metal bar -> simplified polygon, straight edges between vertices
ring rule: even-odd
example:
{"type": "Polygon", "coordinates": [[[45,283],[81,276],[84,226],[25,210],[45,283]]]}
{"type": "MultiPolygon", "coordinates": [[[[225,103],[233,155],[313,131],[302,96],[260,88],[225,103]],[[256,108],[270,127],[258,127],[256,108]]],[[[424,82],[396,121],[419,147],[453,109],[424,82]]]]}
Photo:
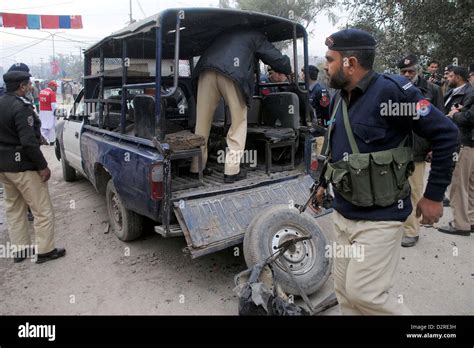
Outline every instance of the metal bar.
{"type": "Polygon", "coordinates": [[[84,80],[97,79],[101,77],[103,77],[104,74],[98,74],[96,75],[89,75],[83,76],[83,78],[84,80]]]}
{"type": "Polygon", "coordinates": [[[298,78],[298,62],[297,43],[297,36],[296,25],[297,25],[296,22],[293,26],[293,47],[294,63],[295,81],[296,81],[295,85],[298,90],[302,93],[307,93],[307,90],[304,90],[300,88],[298,82],[297,84],[298,78]]]}
{"type": "MultiPolygon", "coordinates": [[[[180,21],[181,23],[180,15],[180,11],[178,11],[176,19],[176,27],[175,48],[174,65],[173,86],[170,91],[162,95],[162,97],[168,97],[174,94],[175,93],[178,86],[179,70],[179,56],[180,34],[180,21]]],[[[160,71],[161,73],[161,68],[160,71]]]]}
{"type": "MultiPolygon", "coordinates": [[[[100,47],[100,72],[102,76],[100,77],[99,84],[99,98],[97,99],[104,99],[104,78],[103,76],[105,68],[103,47],[100,47]]],[[[98,123],[100,128],[103,128],[103,105],[99,100],[99,121],[98,123]]]]}
{"type": "Polygon", "coordinates": [[[126,84],[122,86],[123,89],[146,88],[153,88],[156,86],[156,82],[151,82],[149,83],[130,84],[126,84]]]}
{"type": "MultiPolygon", "coordinates": [[[[120,131],[123,135],[124,134],[126,130],[126,114],[127,100],[127,96],[128,92],[126,88],[122,88],[121,103],[121,110],[120,127],[120,131]]],[[[125,39],[122,42],[122,86],[123,86],[127,84],[127,71],[128,71],[126,63],[127,53],[127,43],[125,39]]]]}
{"type": "MultiPolygon", "coordinates": [[[[161,27],[156,27],[156,32],[155,67],[155,119],[156,125],[161,125],[161,81],[161,66],[162,44],[162,34],[161,27]]],[[[161,133],[159,138],[161,143],[164,139],[164,131],[161,126],[161,133]]]]}
{"type": "MultiPolygon", "coordinates": [[[[304,63],[305,85],[305,89],[308,93],[304,94],[305,99],[304,101],[306,106],[305,114],[305,118],[307,121],[310,117],[310,111],[309,90],[309,69],[308,62],[309,64],[308,57],[309,54],[308,49],[308,37],[306,32],[305,30],[304,37],[304,43],[303,41],[304,49],[304,63]]],[[[310,121],[314,121],[311,118],[310,121]]]]}

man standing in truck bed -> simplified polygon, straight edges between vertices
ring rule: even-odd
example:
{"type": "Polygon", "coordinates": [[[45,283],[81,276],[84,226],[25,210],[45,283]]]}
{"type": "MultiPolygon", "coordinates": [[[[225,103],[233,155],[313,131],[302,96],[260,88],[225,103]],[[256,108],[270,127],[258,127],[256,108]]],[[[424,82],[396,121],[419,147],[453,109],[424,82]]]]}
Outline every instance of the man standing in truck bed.
{"type": "MultiPolygon", "coordinates": [[[[255,63],[260,59],[266,64],[270,65],[274,70],[287,74],[291,74],[291,67],[289,57],[280,53],[268,40],[265,35],[257,31],[245,30],[235,30],[231,32],[222,34],[215,39],[213,43],[205,52],[200,59],[193,73],[194,87],[197,83],[196,127],[195,134],[203,136],[206,140],[203,149],[203,168],[207,161],[207,146],[213,115],[221,97],[223,97],[230,110],[231,116],[231,126],[227,135],[227,146],[229,150],[225,159],[224,181],[230,183],[245,178],[246,174],[240,167],[240,160],[245,146],[247,131],[247,108],[251,104],[255,83],[255,63]]],[[[198,168],[197,158],[194,158],[191,168],[191,173],[198,173],[198,168]]],[[[204,174],[211,172],[206,168],[204,174]]]]}
{"type": "MultiPolygon", "coordinates": [[[[426,101],[418,89],[401,76],[379,74],[373,71],[376,41],[369,33],[356,29],[346,29],[333,34],[326,39],[327,50],[325,67],[330,87],[341,90],[332,101],[330,127],[328,131],[328,149],[324,152],[331,157],[325,175],[326,183],[331,183],[335,192],[333,216],[337,248],[362,250],[363,260],[352,258],[348,254],[334,260],[335,291],[343,314],[410,314],[409,309],[390,292],[399,259],[404,222],[412,211],[408,178],[413,168],[413,154],[409,142],[412,130],[432,143],[432,166],[424,196],[418,202],[416,208],[417,216],[422,216],[421,224],[432,224],[438,221],[443,212],[442,200],[447,186],[450,182],[454,165],[453,156],[457,147],[458,130],[443,113],[426,101]]],[[[317,197],[320,202],[325,189],[320,188],[317,197]]]]}

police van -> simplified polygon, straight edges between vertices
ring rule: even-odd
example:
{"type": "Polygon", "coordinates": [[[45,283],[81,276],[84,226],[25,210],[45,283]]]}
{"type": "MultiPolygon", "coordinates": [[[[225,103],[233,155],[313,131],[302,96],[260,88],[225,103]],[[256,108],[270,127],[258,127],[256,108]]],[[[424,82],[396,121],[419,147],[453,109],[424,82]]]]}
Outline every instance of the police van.
{"type": "MultiPolygon", "coordinates": [[[[68,116],[57,127],[56,155],[61,162],[64,180],[73,181],[79,175],[86,177],[98,192],[105,194],[110,224],[119,240],[131,241],[142,235],[144,219],[151,219],[155,225],[155,231],[164,237],[184,236],[187,243],[186,251],[194,258],[244,243],[244,255],[249,266],[271,255],[284,241],[294,237],[312,235],[312,239],[300,242],[285,253],[284,258],[299,283],[308,294],[316,292],[329,276],[331,260],[323,256],[327,238],[314,218],[329,212],[323,208],[319,213],[300,213],[292,207],[307,200],[313,180],[315,140],[308,127],[300,123],[298,95],[290,92],[262,93],[270,88],[289,84],[262,84],[259,69],[255,71],[257,85],[248,114],[248,132],[242,166],[247,169],[247,178],[230,184],[224,182],[225,138],[230,125],[229,111],[223,102],[216,110],[210,135],[208,167],[213,169],[212,175],[202,175],[201,138],[193,134],[196,121],[196,102],[190,76],[198,59],[219,33],[242,25],[263,32],[272,43],[285,43],[293,48],[293,71],[297,71],[297,42],[301,41],[304,52],[304,66],[308,67],[308,36],[303,26],[291,20],[259,13],[225,9],[195,8],[191,9],[169,9],[133,24],[103,39],[84,52],[84,86],[68,116]],[[193,156],[201,159],[200,174],[196,177],[191,175],[189,169],[193,156]]],[[[275,275],[282,280],[284,291],[298,293],[281,264],[275,275]]],[[[304,98],[301,102],[308,106],[308,80],[297,85],[304,98]]]]}

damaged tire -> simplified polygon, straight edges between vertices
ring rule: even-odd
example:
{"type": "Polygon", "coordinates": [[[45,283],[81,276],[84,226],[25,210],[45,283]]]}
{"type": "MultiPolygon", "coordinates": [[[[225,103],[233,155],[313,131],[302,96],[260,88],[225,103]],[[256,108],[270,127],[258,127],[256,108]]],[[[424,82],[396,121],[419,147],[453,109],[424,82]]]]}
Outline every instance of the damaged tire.
{"type": "Polygon", "coordinates": [[[106,202],[110,223],[115,235],[122,241],[131,241],[137,239],[142,234],[143,228],[143,217],[140,215],[134,212],[124,208],[120,197],[111,179],[108,183],[106,189],[106,202]]]}
{"type": "Polygon", "coordinates": [[[330,275],[332,259],[325,257],[325,250],[328,240],[313,217],[306,213],[300,214],[297,209],[291,209],[286,205],[273,205],[254,218],[250,224],[246,232],[243,245],[245,261],[249,268],[258,262],[263,260],[275,253],[283,242],[292,238],[312,235],[311,239],[297,243],[294,247],[287,250],[273,265],[275,277],[285,292],[295,295],[299,295],[298,290],[282,264],[283,260],[287,263],[288,267],[293,273],[296,280],[302,289],[309,295],[314,293],[322,287],[330,275]]]}

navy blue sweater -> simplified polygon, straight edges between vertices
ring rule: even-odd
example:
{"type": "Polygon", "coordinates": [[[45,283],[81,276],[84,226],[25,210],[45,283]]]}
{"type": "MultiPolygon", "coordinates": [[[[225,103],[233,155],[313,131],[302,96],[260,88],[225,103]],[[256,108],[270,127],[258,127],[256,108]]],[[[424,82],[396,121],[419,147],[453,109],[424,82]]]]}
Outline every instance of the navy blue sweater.
{"type": "MultiPolygon", "coordinates": [[[[426,115],[418,117],[414,115],[399,115],[393,116],[397,111],[392,108],[396,103],[416,103],[424,99],[421,93],[405,77],[394,75],[383,75],[371,71],[363,78],[352,92],[348,108],[350,123],[357,144],[361,153],[375,152],[397,147],[406,136],[414,132],[432,143],[432,158],[431,169],[424,197],[436,201],[442,201],[446,189],[450,182],[454,166],[453,155],[458,149],[458,130],[448,118],[440,111],[431,105],[426,115]],[[392,116],[383,116],[382,108],[392,110],[392,116]]],[[[352,205],[336,192],[333,204],[334,209],[348,219],[359,220],[388,221],[405,221],[412,211],[410,196],[406,197],[401,208],[398,203],[388,207],[373,206],[369,207],[360,207],[352,205]]],[[[331,162],[336,162],[342,159],[345,153],[351,154],[352,152],[344,126],[341,106],[339,106],[336,116],[331,137],[331,162]]],[[[347,102],[347,93],[343,90],[339,93],[347,102]]],[[[332,111],[336,97],[333,98],[331,105],[332,111]]]]}

